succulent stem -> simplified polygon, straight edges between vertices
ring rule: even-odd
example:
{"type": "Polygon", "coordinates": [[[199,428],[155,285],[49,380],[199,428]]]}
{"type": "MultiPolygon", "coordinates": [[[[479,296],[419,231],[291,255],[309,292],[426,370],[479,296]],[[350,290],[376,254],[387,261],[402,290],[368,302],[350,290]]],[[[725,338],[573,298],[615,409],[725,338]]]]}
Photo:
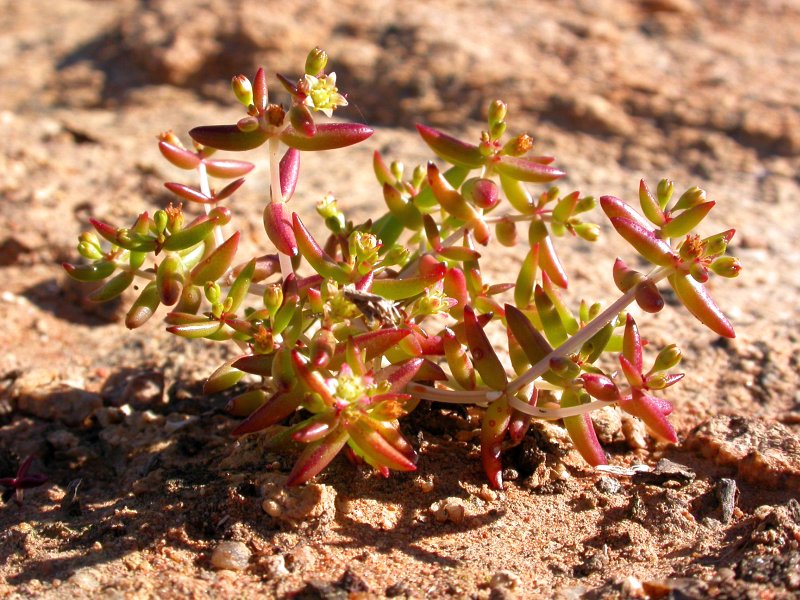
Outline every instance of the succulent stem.
{"type": "MultiPolygon", "coordinates": [[[[205,163],[201,161],[198,165],[197,168],[199,179],[199,184],[201,192],[206,196],[211,197],[211,191],[206,167],[205,163]]],[[[220,227],[214,227],[214,246],[215,248],[219,246],[223,243],[224,239],[223,233],[220,227]]],[[[206,215],[210,214],[211,211],[217,204],[203,204],[206,215]]]]}
{"type": "MultiPolygon", "coordinates": [[[[507,386],[506,391],[511,396],[550,369],[550,362],[554,359],[564,357],[576,352],[590,339],[623,310],[635,300],[636,285],[620,297],[574,335],[549,353],[522,375],[515,379],[507,386]]],[[[648,277],[655,283],[668,276],[673,270],[668,267],[661,267],[652,272],[648,277]]]]}
{"type": "MultiPolygon", "coordinates": [[[[270,203],[284,203],[280,181],[280,158],[279,154],[280,146],[280,141],[276,135],[269,139],[270,188],[271,196],[270,203]]],[[[294,272],[292,266],[290,257],[282,252],[278,252],[281,273],[284,278],[294,272]]]]}

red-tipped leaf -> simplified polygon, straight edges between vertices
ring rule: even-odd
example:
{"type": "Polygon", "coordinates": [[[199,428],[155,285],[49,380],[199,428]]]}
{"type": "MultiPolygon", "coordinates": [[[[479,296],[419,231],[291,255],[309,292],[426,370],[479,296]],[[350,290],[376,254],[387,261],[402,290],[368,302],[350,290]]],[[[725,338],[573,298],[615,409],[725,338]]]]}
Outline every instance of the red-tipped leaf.
{"type": "Polygon", "coordinates": [[[682,304],[699,320],[713,331],[723,337],[734,338],[735,332],[730,322],[708,293],[705,287],[690,277],[683,275],[675,274],[668,278],[669,282],[682,304]]]}
{"type": "Polygon", "coordinates": [[[263,214],[263,221],[265,230],[269,238],[273,243],[278,251],[291,257],[298,255],[298,247],[288,209],[284,203],[272,202],[265,207],[263,214]]]}
{"type": "Polygon", "coordinates": [[[454,165],[473,169],[482,166],[485,162],[485,158],[477,146],[463,142],[434,128],[423,125],[417,124],[417,130],[424,141],[439,157],[454,165]]]}
{"type": "Polygon", "coordinates": [[[495,170],[499,173],[519,181],[541,183],[553,181],[564,176],[564,172],[548,165],[530,159],[508,156],[501,156],[498,161],[494,163],[495,170]]]}
{"type": "Polygon", "coordinates": [[[360,142],[372,136],[373,130],[365,125],[353,123],[330,123],[318,125],[316,133],[313,137],[308,137],[298,132],[291,126],[286,128],[280,136],[281,141],[288,146],[303,151],[318,151],[334,149],[349,146],[360,142]]]}

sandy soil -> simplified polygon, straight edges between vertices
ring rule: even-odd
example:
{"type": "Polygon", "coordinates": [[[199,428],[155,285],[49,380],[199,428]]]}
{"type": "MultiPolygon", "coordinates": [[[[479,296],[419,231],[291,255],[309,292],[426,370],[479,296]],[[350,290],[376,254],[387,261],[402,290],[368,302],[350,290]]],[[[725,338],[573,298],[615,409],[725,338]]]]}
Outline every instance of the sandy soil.
{"type": "MultiPolygon", "coordinates": [[[[800,105],[796,85],[800,64],[800,2],[774,0],[757,3],[678,0],[528,2],[448,0],[439,3],[344,0],[288,3],[248,0],[67,0],[47,5],[0,0],[0,199],[0,317],[0,476],[13,476],[20,460],[35,454],[34,471],[47,474],[49,482],[0,507],[0,595],[34,597],[565,598],[790,598],[800,594],[800,519],[799,272],[800,105]],[[509,101],[512,127],[533,134],[541,152],[556,155],[569,176],[562,187],[633,198],[640,178],[703,186],[719,204],[709,226],[737,227],[733,249],[747,269],[739,280],[715,282],[712,291],[736,325],[737,339],[724,342],[673,305],[641,326],[654,347],[676,340],[684,350],[687,379],[670,394],[680,444],[658,447],[612,410],[599,428],[614,465],[677,463],[676,473],[650,478],[603,474],[584,467],[556,425],[535,427],[520,448],[506,455],[506,489],[498,494],[485,486],[470,414],[426,407],[407,424],[421,455],[418,472],[384,480],[339,459],[312,485],[288,493],[281,487],[292,461],[263,451],[257,438],[233,442],[225,397],[203,397],[199,388],[228,350],[175,340],[156,321],[131,334],[119,321],[125,305],[94,307],[64,277],[59,262],[75,258],[75,240],[91,215],[119,223],[169,202],[161,182],[181,176],[159,157],[154,136],[170,127],[181,134],[194,125],[232,121],[240,115],[228,100],[228,77],[263,65],[292,74],[313,45],[326,47],[352,103],[345,117],[368,122],[377,133],[358,148],[308,159],[295,202],[310,217],[314,201],[330,190],[356,219],[378,210],[382,202],[369,165],[374,149],[412,165],[429,157],[409,126],[418,120],[460,132],[477,132],[483,108],[496,96],[509,101]]],[[[616,241],[568,256],[572,298],[611,299],[610,261],[630,251],[616,241]]],[[[250,246],[265,245],[259,207],[266,180],[261,168],[238,195],[234,208],[250,246]]],[[[515,253],[498,252],[498,277],[515,253]]],[[[264,155],[249,156],[263,168],[264,155]]]]}

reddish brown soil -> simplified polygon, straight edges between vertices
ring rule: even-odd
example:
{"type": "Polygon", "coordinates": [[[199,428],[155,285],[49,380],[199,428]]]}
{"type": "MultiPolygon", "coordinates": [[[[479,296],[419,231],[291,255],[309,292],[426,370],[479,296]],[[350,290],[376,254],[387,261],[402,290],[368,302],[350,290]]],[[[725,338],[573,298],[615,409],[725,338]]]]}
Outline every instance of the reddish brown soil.
{"type": "MultiPolygon", "coordinates": [[[[13,475],[20,460],[35,454],[34,471],[47,474],[49,482],[0,507],[0,595],[12,597],[242,597],[691,598],[790,598],[800,593],[800,406],[798,365],[800,188],[799,3],[788,0],[755,3],[678,0],[529,2],[280,2],[247,0],[67,0],[48,4],[0,1],[0,199],[0,317],[0,477],[13,475]],[[562,188],[634,198],[640,178],[672,177],[682,187],[701,185],[718,204],[708,227],[737,227],[732,250],[746,266],[741,279],[713,282],[712,292],[737,326],[737,339],[721,341],[674,305],[641,324],[654,348],[675,341],[684,349],[687,378],[669,394],[681,443],[668,447],[654,445],[610,413],[600,428],[613,465],[649,464],[666,457],[694,474],[666,481],[600,474],[582,465],[556,425],[535,428],[520,449],[506,453],[506,490],[492,493],[484,483],[469,414],[424,407],[407,424],[421,457],[417,473],[382,479],[339,459],[314,484],[287,493],[282,489],[291,459],[263,451],[257,438],[233,442],[224,397],[203,397],[199,387],[229,350],[174,339],[156,321],[131,334],[119,321],[125,306],[92,307],[65,278],[59,262],[75,258],[75,240],[91,215],[121,224],[170,200],[161,182],[181,177],[157,155],[156,133],[239,118],[225,83],[234,72],[251,73],[258,63],[293,74],[312,45],[325,46],[352,105],[344,116],[376,126],[375,136],[357,148],[308,158],[295,203],[311,221],[314,201],[331,190],[353,218],[365,218],[383,205],[369,165],[374,149],[413,166],[429,156],[409,126],[418,120],[460,132],[478,132],[483,108],[496,96],[509,101],[512,129],[531,132],[541,153],[554,154],[569,175],[562,188]],[[228,540],[246,553],[240,570],[214,569],[213,552],[228,540]]],[[[604,244],[570,246],[571,298],[611,299],[610,268],[614,255],[634,258],[604,223],[604,244]]],[[[251,246],[265,245],[259,208],[267,183],[262,167],[231,204],[251,246]]],[[[497,254],[498,279],[519,252],[505,250],[497,254]]]]}

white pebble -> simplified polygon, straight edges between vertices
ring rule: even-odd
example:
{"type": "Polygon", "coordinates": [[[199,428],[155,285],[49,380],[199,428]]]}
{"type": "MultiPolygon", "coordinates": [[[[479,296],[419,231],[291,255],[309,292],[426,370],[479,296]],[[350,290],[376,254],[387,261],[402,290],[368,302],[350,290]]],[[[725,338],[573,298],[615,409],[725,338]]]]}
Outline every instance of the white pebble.
{"type": "Polygon", "coordinates": [[[214,568],[219,569],[225,569],[238,571],[247,568],[251,556],[251,552],[247,546],[243,542],[229,541],[223,541],[216,546],[211,557],[211,563],[214,568]]]}

